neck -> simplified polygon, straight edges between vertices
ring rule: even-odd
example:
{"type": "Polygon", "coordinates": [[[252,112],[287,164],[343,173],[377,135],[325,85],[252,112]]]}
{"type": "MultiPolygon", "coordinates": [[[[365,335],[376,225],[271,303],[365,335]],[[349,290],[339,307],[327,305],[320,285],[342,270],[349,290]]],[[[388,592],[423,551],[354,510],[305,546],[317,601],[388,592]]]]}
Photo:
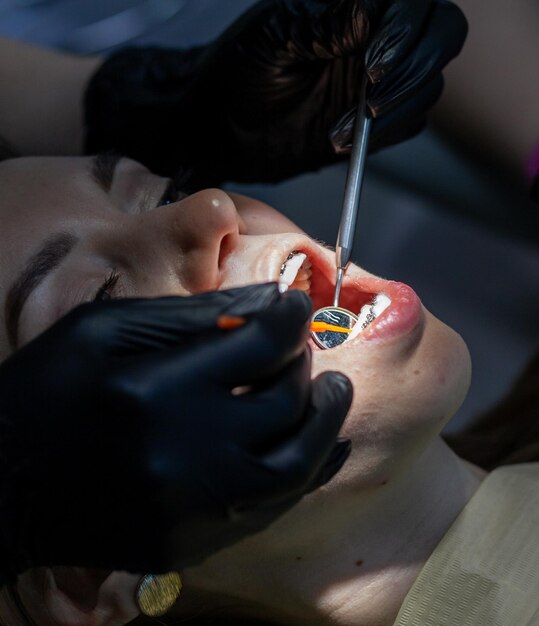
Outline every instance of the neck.
{"type": "Polygon", "coordinates": [[[311,495],[265,531],[215,555],[201,567],[184,573],[185,586],[201,590],[205,606],[233,607],[232,612],[254,618],[263,616],[279,623],[351,626],[381,626],[392,624],[400,606],[422,567],[451,524],[474,493],[483,478],[482,473],[459,458],[438,438],[406,471],[376,487],[358,490],[348,484],[331,485],[311,495]]]}

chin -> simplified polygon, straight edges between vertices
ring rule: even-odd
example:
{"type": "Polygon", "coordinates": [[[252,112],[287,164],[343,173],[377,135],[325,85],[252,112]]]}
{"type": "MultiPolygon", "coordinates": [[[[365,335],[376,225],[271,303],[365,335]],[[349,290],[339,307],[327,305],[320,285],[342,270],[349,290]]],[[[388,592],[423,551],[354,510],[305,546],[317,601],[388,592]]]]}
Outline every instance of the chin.
{"type": "MultiPolygon", "coordinates": [[[[314,376],[329,370],[341,371],[351,379],[354,387],[353,403],[343,429],[343,435],[352,436],[363,449],[371,441],[390,448],[395,441],[437,434],[462,403],[470,384],[470,357],[466,345],[458,334],[427,311],[412,288],[402,283],[379,278],[354,265],[350,265],[344,278],[339,305],[353,313],[361,320],[368,310],[374,313],[364,324],[357,322],[344,342],[334,348],[324,350],[317,347],[316,336],[312,342],[314,376]]],[[[335,265],[332,253],[308,241],[296,241],[296,249],[308,258],[308,282],[301,273],[302,284],[311,297],[315,311],[332,303],[335,281],[335,265]]],[[[296,285],[292,271],[291,288],[296,285]]]]}
{"type": "Polygon", "coordinates": [[[313,352],[313,376],[328,370],[339,370],[351,378],[354,388],[354,398],[341,432],[341,436],[352,439],[353,451],[343,470],[337,475],[334,485],[349,485],[355,489],[385,485],[391,479],[405,471],[439,435],[442,429],[462,404],[470,385],[471,363],[468,349],[460,335],[423,309],[422,322],[405,344],[404,350],[402,338],[392,342],[359,342],[351,349],[339,349],[313,352]]]}

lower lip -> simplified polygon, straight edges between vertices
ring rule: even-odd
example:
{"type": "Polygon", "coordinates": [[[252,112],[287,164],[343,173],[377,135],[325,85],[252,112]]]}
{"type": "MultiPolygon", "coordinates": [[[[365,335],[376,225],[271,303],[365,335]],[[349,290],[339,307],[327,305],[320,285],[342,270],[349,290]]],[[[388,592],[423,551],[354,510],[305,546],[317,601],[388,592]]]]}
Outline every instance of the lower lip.
{"type": "Polygon", "coordinates": [[[357,337],[358,340],[365,341],[379,340],[385,341],[402,337],[411,333],[420,327],[424,318],[423,310],[420,299],[411,287],[402,283],[394,282],[387,282],[381,291],[390,298],[391,303],[387,309],[357,337]]]}
{"type": "MultiPolygon", "coordinates": [[[[376,280],[369,281],[369,293],[383,293],[390,298],[391,303],[381,315],[357,336],[335,348],[330,352],[349,349],[367,342],[382,343],[393,341],[405,341],[407,349],[421,337],[424,319],[424,311],[419,298],[412,288],[402,283],[376,280]]],[[[309,344],[314,351],[323,350],[310,337],[309,344]]]]}

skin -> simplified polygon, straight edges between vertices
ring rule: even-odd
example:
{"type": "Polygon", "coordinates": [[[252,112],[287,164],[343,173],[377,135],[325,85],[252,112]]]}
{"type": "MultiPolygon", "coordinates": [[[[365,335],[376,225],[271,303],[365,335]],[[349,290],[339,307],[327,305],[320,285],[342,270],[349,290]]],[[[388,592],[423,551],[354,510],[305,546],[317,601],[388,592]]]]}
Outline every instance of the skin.
{"type": "MultiPolygon", "coordinates": [[[[265,616],[287,624],[299,623],[379,626],[392,623],[405,596],[429,555],[481,482],[484,473],[460,460],[439,438],[440,431],[461,404],[470,383],[470,360],[465,344],[457,334],[421,307],[414,324],[405,332],[387,338],[368,331],[336,350],[313,352],[313,377],[326,370],[343,370],[354,384],[354,402],[341,433],[353,441],[353,450],[346,466],[330,483],[307,497],[267,530],[217,554],[198,567],[182,573],[185,591],[172,616],[183,617],[204,607],[252,617],[265,616]]],[[[21,312],[19,344],[27,342],[80,302],[92,299],[113,269],[120,275],[112,297],[183,295],[277,279],[281,265],[291,250],[307,251],[317,274],[328,274],[333,265],[331,252],[317,245],[283,215],[259,201],[211,188],[164,206],[157,206],[168,182],[130,160],[121,160],[108,194],[92,180],[89,158],[20,158],[0,163],[0,223],[0,295],[2,316],[8,289],[29,258],[49,236],[58,231],[72,233],[80,239],[66,259],[32,293],[21,312]]],[[[67,572],[66,568],[26,573],[18,584],[27,607],[37,624],[108,626],[128,623],[137,615],[132,596],[138,577],[117,573],[67,572]]],[[[356,308],[362,296],[360,287],[371,275],[356,266],[350,268],[343,288],[344,305],[356,308]]],[[[312,292],[316,307],[327,303],[329,280],[317,279],[312,292]]],[[[0,358],[5,358],[11,350],[3,322],[0,326],[0,358]]],[[[5,598],[0,598],[0,617],[10,610],[5,598]]]]}

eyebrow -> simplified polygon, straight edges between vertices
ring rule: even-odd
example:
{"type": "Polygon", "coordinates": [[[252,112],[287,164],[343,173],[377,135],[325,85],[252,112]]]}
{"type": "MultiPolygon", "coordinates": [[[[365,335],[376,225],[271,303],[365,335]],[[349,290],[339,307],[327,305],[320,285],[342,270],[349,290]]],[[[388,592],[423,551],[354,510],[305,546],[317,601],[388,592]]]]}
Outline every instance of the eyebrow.
{"type": "Polygon", "coordinates": [[[92,158],[91,169],[91,175],[95,182],[100,186],[102,190],[108,193],[111,188],[115,172],[117,166],[122,157],[121,155],[113,152],[107,152],[98,154],[92,158]]]}
{"type": "Polygon", "coordinates": [[[78,240],[74,235],[67,233],[56,233],[45,240],[40,250],[27,261],[26,265],[7,293],[5,304],[5,323],[9,342],[12,349],[16,349],[18,342],[18,328],[20,315],[25,303],[30,295],[46,277],[50,272],[56,268],[71,251],[78,240]]]}

